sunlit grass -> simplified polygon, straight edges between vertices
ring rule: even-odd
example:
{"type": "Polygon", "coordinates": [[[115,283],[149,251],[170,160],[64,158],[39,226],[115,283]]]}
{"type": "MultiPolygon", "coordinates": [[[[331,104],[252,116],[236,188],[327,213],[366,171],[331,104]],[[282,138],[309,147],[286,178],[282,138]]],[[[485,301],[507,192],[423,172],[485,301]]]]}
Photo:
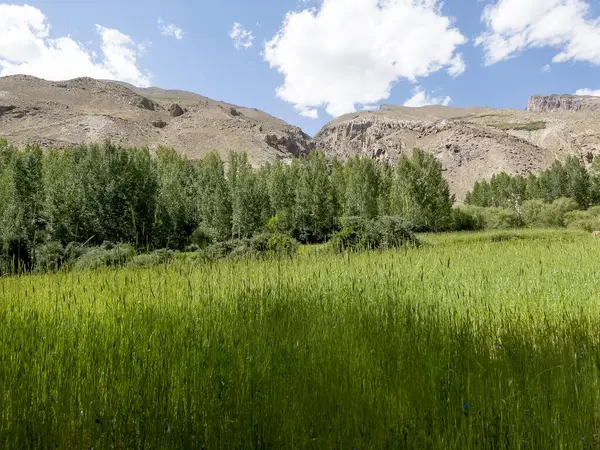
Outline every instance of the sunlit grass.
{"type": "Polygon", "coordinates": [[[422,237],[430,243],[418,249],[341,256],[304,249],[295,260],[201,263],[179,260],[164,268],[115,270],[0,279],[0,448],[465,448],[597,448],[600,444],[599,327],[600,245],[586,234],[524,231],[523,237],[498,242],[485,233],[422,237]]]}

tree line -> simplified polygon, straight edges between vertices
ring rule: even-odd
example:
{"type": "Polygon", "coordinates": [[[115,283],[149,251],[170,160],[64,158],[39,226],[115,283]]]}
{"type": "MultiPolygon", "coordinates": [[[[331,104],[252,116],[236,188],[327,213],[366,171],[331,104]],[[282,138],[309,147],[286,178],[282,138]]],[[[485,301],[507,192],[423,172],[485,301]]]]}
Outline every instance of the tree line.
{"type": "Polygon", "coordinates": [[[564,162],[555,161],[551,168],[539,174],[531,174],[526,177],[501,173],[494,175],[489,181],[485,180],[475,183],[472,191],[467,194],[465,203],[471,207],[461,209],[483,227],[492,228],[512,228],[521,226],[540,227],[571,227],[589,231],[600,226],[600,158],[595,158],[589,171],[575,156],[569,156],[564,162]]]}
{"type": "Polygon", "coordinates": [[[286,234],[304,243],[324,242],[338,229],[343,217],[359,217],[370,220],[388,216],[397,216],[416,230],[445,230],[453,227],[453,199],[439,163],[433,156],[419,150],[401,158],[398,164],[379,163],[367,158],[351,158],[345,162],[336,159],[328,160],[323,153],[315,152],[306,157],[293,159],[290,163],[276,161],[259,168],[252,167],[245,153],[231,152],[225,164],[215,151],[198,161],[191,161],[167,148],[159,148],[152,154],[148,149],[119,147],[109,142],[99,145],[80,145],[73,148],[42,150],[35,145],[19,149],[0,139],[0,235],[6,241],[16,236],[33,247],[46,243],[101,245],[106,242],[131,244],[139,249],[183,249],[191,243],[211,243],[251,237],[266,231],[286,234]]]}

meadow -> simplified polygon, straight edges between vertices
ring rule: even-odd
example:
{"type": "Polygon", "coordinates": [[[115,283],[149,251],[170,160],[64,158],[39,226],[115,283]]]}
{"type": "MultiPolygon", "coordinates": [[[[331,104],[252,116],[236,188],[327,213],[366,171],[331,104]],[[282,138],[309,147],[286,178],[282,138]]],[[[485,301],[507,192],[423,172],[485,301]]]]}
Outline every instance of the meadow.
{"type": "Polygon", "coordinates": [[[42,448],[349,448],[495,448],[598,448],[600,444],[600,350],[599,346],[600,246],[589,234],[564,231],[512,231],[503,233],[463,233],[421,236],[422,248],[335,255],[322,248],[303,248],[295,259],[201,262],[179,259],[159,267],[143,269],[126,268],[0,278],[0,449],[42,448]]]}

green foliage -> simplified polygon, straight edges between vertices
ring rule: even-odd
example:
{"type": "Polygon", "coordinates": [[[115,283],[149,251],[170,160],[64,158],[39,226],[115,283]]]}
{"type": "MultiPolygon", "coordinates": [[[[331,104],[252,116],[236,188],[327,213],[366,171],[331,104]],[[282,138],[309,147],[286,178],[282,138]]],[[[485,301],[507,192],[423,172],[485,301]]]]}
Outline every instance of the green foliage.
{"type": "Polygon", "coordinates": [[[284,256],[291,257],[296,255],[298,248],[298,242],[288,235],[279,233],[265,233],[255,236],[251,241],[251,247],[259,253],[259,254],[269,256],[284,256]]]}
{"type": "Polygon", "coordinates": [[[0,275],[25,273],[30,271],[33,265],[33,257],[30,242],[24,234],[13,234],[5,237],[0,243],[0,275]]]}
{"type": "Polygon", "coordinates": [[[323,153],[311,153],[308,157],[298,160],[294,168],[296,172],[296,189],[294,213],[295,230],[294,235],[300,242],[307,243],[325,242],[335,225],[334,215],[335,211],[334,193],[328,171],[327,162],[323,153]]]}
{"type": "Polygon", "coordinates": [[[215,241],[214,236],[212,233],[213,230],[208,230],[204,227],[200,227],[195,230],[190,237],[189,242],[192,246],[193,245],[197,246],[197,248],[201,249],[205,248],[215,241]]]}
{"type": "Polygon", "coordinates": [[[223,163],[216,152],[211,152],[203,159],[198,163],[198,178],[199,182],[198,197],[198,208],[203,229],[215,240],[226,240],[231,237],[232,217],[232,213],[231,198],[229,194],[229,189],[225,176],[223,163]]]}
{"type": "Polygon", "coordinates": [[[457,231],[476,231],[485,229],[486,225],[484,212],[482,208],[471,206],[462,206],[453,208],[453,229],[457,231]]]}
{"type": "Polygon", "coordinates": [[[144,268],[155,267],[160,265],[164,265],[168,263],[172,260],[174,255],[173,251],[165,249],[161,249],[150,253],[147,253],[134,256],[128,261],[126,261],[126,266],[133,268],[144,268]]]}
{"type": "Polygon", "coordinates": [[[515,449],[597,449],[599,424],[598,272],[600,247],[589,235],[555,230],[520,230],[511,232],[438,234],[439,245],[356,255],[308,254],[291,259],[194,265],[177,260],[161,267],[21,277],[0,279],[0,358],[0,441],[7,450],[18,448],[214,449],[225,448],[438,449],[454,448],[515,449]]]}
{"type": "Polygon", "coordinates": [[[565,227],[565,215],[577,209],[578,205],[574,200],[567,198],[560,198],[549,204],[541,200],[531,200],[523,203],[522,212],[523,222],[530,227],[565,227]]]}
{"type": "Polygon", "coordinates": [[[159,148],[156,152],[155,168],[156,178],[158,182],[158,189],[156,197],[156,209],[153,226],[153,233],[151,241],[154,247],[180,249],[184,247],[190,235],[199,225],[199,216],[196,202],[199,194],[197,175],[195,168],[187,159],[181,157],[173,149],[159,148]]]}
{"type": "Polygon", "coordinates": [[[513,209],[494,207],[481,209],[482,211],[486,228],[494,230],[517,228],[522,225],[521,219],[513,209]]]}
{"type": "Polygon", "coordinates": [[[416,229],[424,231],[439,231],[449,229],[452,225],[452,206],[454,200],[451,196],[447,181],[443,178],[441,164],[434,156],[417,149],[413,153],[410,159],[404,155],[400,159],[395,171],[395,175],[391,189],[391,212],[401,217],[407,222],[412,224],[416,229]]]}
{"type": "Polygon", "coordinates": [[[348,217],[341,220],[342,229],[333,235],[330,244],[331,248],[337,252],[354,252],[379,249],[389,249],[396,248],[407,245],[413,246],[418,245],[418,241],[414,235],[408,228],[403,220],[397,217],[384,217],[374,220],[370,220],[360,217],[348,217]]]}
{"type": "Polygon", "coordinates": [[[508,131],[506,130],[527,131],[537,131],[545,129],[548,124],[544,121],[534,121],[536,122],[520,123],[506,123],[492,124],[492,126],[498,129],[508,131]]]}
{"type": "Polygon", "coordinates": [[[482,181],[475,183],[472,191],[467,194],[465,201],[468,205],[487,207],[513,208],[520,216],[522,205],[528,200],[542,200],[546,203],[551,203],[562,198],[569,198],[576,202],[577,208],[586,210],[592,203],[600,203],[600,178],[595,174],[590,175],[586,169],[576,157],[570,156],[564,162],[556,161],[550,169],[536,176],[532,174],[526,179],[518,175],[512,176],[505,173],[494,175],[490,181],[482,181]]]}
{"type": "Polygon", "coordinates": [[[209,246],[201,253],[206,259],[211,260],[227,259],[232,260],[277,257],[291,257],[297,254],[298,242],[288,235],[281,234],[263,233],[252,238],[236,239],[223,242],[218,242],[209,246]]]}
{"type": "Polygon", "coordinates": [[[346,172],[346,187],[345,206],[344,211],[347,216],[353,216],[362,217],[366,219],[373,219],[377,217],[379,212],[379,178],[377,168],[373,159],[367,158],[354,157],[349,159],[345,166],[346,172]]]}
{"type": "Polygon", "coordinates": [[[76,262],[74,266],[74,270],[90,270],[108,267],[117,267],[125,265],[128,261],[133,260],[137,253],[134,247],[128,244],[124,244],[112,245],[108,243],[105,243],[101,246],[92,248],[85,252],[76,262]]]}
{"type": "Polygon", "coordinates": [[[37,272],[54,272],[59,270],[67,261],[67,254],[61,243],[56,241],[50,241],[35,248],[35,267],[37,272]]]}

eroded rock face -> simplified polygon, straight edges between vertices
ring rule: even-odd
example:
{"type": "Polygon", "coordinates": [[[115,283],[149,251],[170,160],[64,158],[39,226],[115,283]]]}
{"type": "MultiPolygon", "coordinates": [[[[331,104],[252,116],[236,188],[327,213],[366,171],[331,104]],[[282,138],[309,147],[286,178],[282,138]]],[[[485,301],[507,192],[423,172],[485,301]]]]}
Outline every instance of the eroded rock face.
{"type": "Polygon", "coordinates": [[[569,95],[549,95],[545,96],[532,96],[529,101],[527,107],[527,111],[545,113],[561,111],[600,111],[600,97],[569,95]]]}
{"type": "Polygon", "coordinates": [[[296,157],[307,155],[315,148],[315,144],[308,135],[306,135],[299,127],[288,127],[279,133],[267,134],[264,139],[265,143],[270,147],[281,152],[288,153],[296,157]]]}
{"type": "Polygon", "coordinates": [[[327,125],[314,137],[317,147],[323,149],[329,154],[341,157],[360,156],[366,156],[381,160],[388,160],[394,163],[405,150],[411,150],[409,142],[450,129],[450,123],[445,120],[434,122],[423,122],[407,120],[400,120],[383,117],[362,117],[341,123],[327,125]]]}

